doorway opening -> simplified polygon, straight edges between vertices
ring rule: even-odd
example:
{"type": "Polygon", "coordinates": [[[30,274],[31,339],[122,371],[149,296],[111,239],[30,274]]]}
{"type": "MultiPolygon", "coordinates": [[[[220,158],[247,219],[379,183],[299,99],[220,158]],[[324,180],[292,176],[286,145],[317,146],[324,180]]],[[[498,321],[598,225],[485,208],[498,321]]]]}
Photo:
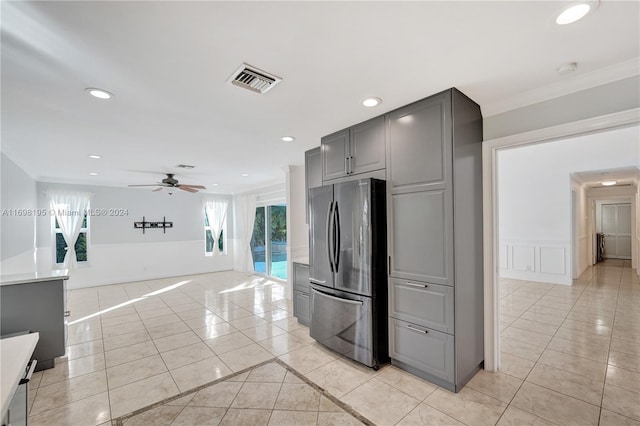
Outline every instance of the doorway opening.
{"type": "Polygon", "coordinates": [[[257,207],[255,217],[253,235],[250,244],[254,267],[255,272],[283,280],[287,280],[287,247],[286,204],[276,204],[257,207]]]}
{"type": "MultiPolygon", "coordinates": [[[[638,161],[637,143],[638,117],[631,111],[608,115],[604,121],[598,117],[483,142],[483,167],[485,262],[485,370],[494,371],[500,367],[500,325],[499,308],[500,292],[498,286],[503,267],[511,268],[515,274],[526,275],[545,273],[556,278],[559,284],[571,284],[573,272],[572,264],[574,251],[571,232],[572,214],[570,189],[567,184],[572,170],[593,170],[603,166],[608,168],[637,167],[638,161]],[[500,166],[515,166],[508,159],[500,158],[502,153],[519,151],[511,148],[530,148],[543,145],[552,149],[538,159],[544,162],[531,173],[526,174],[525,185],[518,187],[505,199],[520,213],[511,223],[514,227],[505,226],[501,203],[505,198],[500,185],[505,179],[500,166]],[[546,220],[544,205],[557,207],[560,220],[546,220]],[[511,241],[511,246],[505,248],[505,243],[510,241],[506,232],[525,229],[514,236],[513,240],[529,241],[525,247],[518,241],[511,241]],[[546,197],[546,201],[538,204],[532,203],[531,191],[536,191],[546,197]],[[562,160],[582,158],[580,165],[572,164],[570,170],[564,167],[562,160]],[[532,226],[522,218],[534,218],[538,223],[532,226]],[[507,257],[507,263],[502,260],[503,255],[507,257]],[[585,145],[595,140],[599,143],[585,145]],[[563,153],[563,146],[570,149],[563,153]],[[604,137],[607,143],[602,143],[604,137]]],[[[632,245],[640,247],[640,243],[636,237],[632,245]]]]}

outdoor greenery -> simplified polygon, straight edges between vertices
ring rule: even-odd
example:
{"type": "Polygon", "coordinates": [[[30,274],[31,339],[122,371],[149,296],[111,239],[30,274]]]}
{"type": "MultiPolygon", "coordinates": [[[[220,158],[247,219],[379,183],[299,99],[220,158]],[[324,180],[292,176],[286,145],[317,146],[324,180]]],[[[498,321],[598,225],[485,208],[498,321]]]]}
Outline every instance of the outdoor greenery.
{"type": "MultiPolygon", "coordinates": [[[[66,254],[67,244],[60,230],[59,224],[56,218],[55,222],[56,234],[56,263],[63,263],[66,254]]],[[[78,237],[74,246],[76,253],[76,258],[77,262],[86,262],[88,258],[87,253],[87,232],[81,232],[78,237]]],[[[85,214],[82,227],[85,229],[87,228],[87,217],[85,214]]]]}

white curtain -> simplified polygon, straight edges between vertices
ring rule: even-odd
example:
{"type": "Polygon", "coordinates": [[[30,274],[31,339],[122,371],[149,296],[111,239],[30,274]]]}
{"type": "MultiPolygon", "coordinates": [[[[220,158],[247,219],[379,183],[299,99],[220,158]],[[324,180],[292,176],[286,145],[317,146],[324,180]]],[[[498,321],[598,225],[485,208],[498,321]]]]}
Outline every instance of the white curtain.
{"type": "Polygon", "coordinates": [[[226,219],[228,202],[225,200],[203,200],[204,207],[213,238],[213,254],[217,253],[222,254],[219,250],[218,240],[226,219]]]}
{"type": "Polygon", "coordinates": [[[240,241],[241,271],[249,272],[253,272],[254,268],[250,244],[252,237],[255,219],[256,205],[256,198],[255,194],[246,195],[236,198],[235,203],[240,234],[240,241]]]}
{"type": "MultiPolygon", "coordinates": [[[[81,230],[85,213],[88,207],[92,194],[88,192],[79,192],[49,191],[50,208],[54,211],[55,217],[59,225],[62,234],[67,245],[67,249],[64,260],[63,267],[73,269],[77,268],[75,245],[81,230]]],[[[56,243],[54,239],[53,244],[54,251],[56,243]]]]}

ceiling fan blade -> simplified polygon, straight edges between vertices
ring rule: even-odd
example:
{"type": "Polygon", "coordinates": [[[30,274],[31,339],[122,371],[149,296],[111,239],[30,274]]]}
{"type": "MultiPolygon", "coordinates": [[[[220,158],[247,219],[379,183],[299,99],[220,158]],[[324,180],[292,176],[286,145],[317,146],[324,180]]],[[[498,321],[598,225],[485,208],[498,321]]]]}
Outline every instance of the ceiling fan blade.
{"type": "Polygon", "coordinates": [[[199,191],[198,190],[185,185],[177,185],[178,189],[186,191],[191,193],[195,193],[199,191]]]}
{"type": "Polygon", "coordinates": [[[195,189],[206,189],[206,187],[201,185],[182,184],[180,184],[176,186],[179,187],[183,187],[181,186],[189,187],[195,189]]]}
{"type": "Polygon", "coordinates": [[[155,192],[162,191],[164,187],[160,187],[158,188],[153,190],[152,192],[155,192]]]}

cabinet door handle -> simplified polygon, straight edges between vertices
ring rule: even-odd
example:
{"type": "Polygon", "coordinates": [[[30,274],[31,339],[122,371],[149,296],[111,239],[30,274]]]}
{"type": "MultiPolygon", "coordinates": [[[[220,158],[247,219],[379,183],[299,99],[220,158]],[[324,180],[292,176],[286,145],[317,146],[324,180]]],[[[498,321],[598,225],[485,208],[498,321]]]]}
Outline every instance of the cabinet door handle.
{"type": "Polygon", "coordinates": [[[410,325],[407,325],[407,328],[413,331],[422,333],[427,334],[428,332],[428,330],[423,330],[415,328],[410,325]]]}
{"type": "Polygon", "coordinates": [[[28,371],[24,378],[23,378],[19,381],[19,385],[25,384],[29,382],[33,374],[37,364],[37,360],[34,359],[30,362],[28,371]]]}
{"type": "Polygon", "coordinates": [[[406,282],[403,284],[415,287],[424,288],[428,288],[428,285],[426,284],[419,284],[408,282],[406,282]]]}
{"type": "Polygon", "coordinates": [[[71,316],[71,312],[69,311],[64,311],[64,317],[69,317],[71,316]]]}

